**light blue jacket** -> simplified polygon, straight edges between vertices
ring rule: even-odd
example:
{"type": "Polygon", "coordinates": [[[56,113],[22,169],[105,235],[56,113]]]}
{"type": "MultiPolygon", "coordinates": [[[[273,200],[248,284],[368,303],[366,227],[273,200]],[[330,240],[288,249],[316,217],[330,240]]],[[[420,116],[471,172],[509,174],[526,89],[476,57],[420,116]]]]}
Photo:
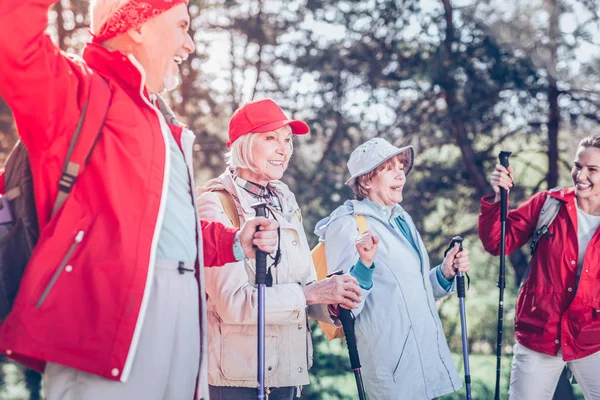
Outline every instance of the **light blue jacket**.
{"type": "Polygon", "coordinates": [[[431,269],[428,255],[422,240],[410,216],[398,205],[393,208],[391,218],[388,211],[368,201],[348,200],[328,217],[318,222],[315,232],[324,243],[329,273],[340,269],[347,272],[359,259],[354,243],[359,232],[354,215],[365,215],[370,231],[381,239],[374,263],[373,286],[366,293],[363,304],[354,312],[356,316],[355,329],[365,388],[370,400],[413,400],[430,399],[458,390],[462,385],[449,350],[436,306],[435,301],[454,291],[454,284],[448,292],[440,284],[435,268],[431,269]],[[419,251],[392,225],[396,216],[402,216],[407,223],[419,251]]]}

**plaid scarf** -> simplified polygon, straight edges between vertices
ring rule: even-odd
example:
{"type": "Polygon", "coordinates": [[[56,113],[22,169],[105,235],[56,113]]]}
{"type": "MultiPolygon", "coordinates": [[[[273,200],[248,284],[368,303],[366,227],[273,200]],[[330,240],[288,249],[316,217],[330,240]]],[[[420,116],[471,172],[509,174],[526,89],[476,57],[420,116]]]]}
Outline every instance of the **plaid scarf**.
{"type": "Polygon", "coordinates": [[[249,193],[258,200],[265,201],[268,205],[273,207],[281,212],[281,206],[278,197],[274,193],[273,188],[268,183],[266,186],[260,185],[250,181],[244,179],[238,176],[234,176],[234,180],[237,185],[249,193]]]}

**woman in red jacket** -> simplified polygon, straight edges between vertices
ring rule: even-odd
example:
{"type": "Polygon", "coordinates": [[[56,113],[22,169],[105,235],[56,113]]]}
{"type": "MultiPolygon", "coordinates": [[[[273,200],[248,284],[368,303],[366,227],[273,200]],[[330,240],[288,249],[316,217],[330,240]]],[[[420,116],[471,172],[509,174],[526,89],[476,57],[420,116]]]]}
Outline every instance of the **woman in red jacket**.
{"type": "MultiPolygon", "coordinates": [[[[529,275],[521,290],[517,301],[515,325],[516,339],[510,381],[509,398],[516,400],[551,399],[563,367],[567,364],[576,377],[586,399],[600,399],[600,248],[600,136],[585,137],[579,144],[572,169],[573,187],[540,192],[509,213],[507,219],[506,252],[510,253],[528,242],[534,232],[541,209],[548,195],[558,199],[561,203],[556,219],[550,224],[548,232],[541,239],[532,260],[529,275]]],[[[499,255],[500,233],[500,187],[509,190],[514,186],[512,169],[497,165],[491,177],[491,184],[497,195],[482,198],[479,222],[479,235],[486,250],[494,255],[499,255]]]]}

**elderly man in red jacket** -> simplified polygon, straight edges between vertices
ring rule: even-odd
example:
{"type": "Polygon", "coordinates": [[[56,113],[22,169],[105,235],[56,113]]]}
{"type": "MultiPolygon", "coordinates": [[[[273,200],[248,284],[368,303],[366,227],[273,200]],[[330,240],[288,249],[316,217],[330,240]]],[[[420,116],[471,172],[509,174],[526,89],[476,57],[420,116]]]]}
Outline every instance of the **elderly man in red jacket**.
{"type": "Polygon", "coordinates": [[[254,255],[253,244],[270,253],[276,245],[276,222],[258,218],[249,222],[239,231],[216,224],[201,223],[196,213],[191,162],[194,135],[176,120],[156,94],[177,85],[178,66],[195,48],[188,31],[187,0],[99,0],[92,2],[94,42],[86,47],[82,60],[61,54],[45,33],[48,9],[56,0],[3,0],[0,4],[0,96],[11,106],[21,138],[29,150],[41,236],[29,263],[12,310],[0,329],[0,351],[39,370],[45,369],[47,399],[128,399],[192,399],[196,390],[200,399],[206,391],[206,348],[203,266],[216,266],[254,255]],[[61,209],[50,219],[63,160],[96,73],[110,86],[111,99],[108,114],[90,159],[61,209]]]}

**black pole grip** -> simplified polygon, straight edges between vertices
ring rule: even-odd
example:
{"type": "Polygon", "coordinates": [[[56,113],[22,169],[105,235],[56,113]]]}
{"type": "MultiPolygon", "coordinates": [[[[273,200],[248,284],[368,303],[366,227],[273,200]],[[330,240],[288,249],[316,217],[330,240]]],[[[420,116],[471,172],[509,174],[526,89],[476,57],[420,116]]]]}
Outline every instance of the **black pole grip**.
{"type": "Polygon", "coordinates": [[[346,341],[349,353],[351,368],[355,370],[361,367],[358,353],[356,340],[354,328],[354,318],[350,310],[345,309],[340,306],[339,309],[339,318],[342,324],[343,329],[346,339],[346,341]]]}
{"type": "Polygon", "coordinates": [[[462,244],[464,240],[465,239],[460,236],[454,236],[451,240],[451,242],[449,246],[445,251],[444,253],[444,257],[450,252],[456,243],[459,243],[459,252],[463,250],[463,246],[462,244]]]}
{"type": "MultiPolygon", "coordinates": [[[[456,276],[457,284],[457,293],[459,298],[464,298],[466,294],[465,285],[465,276],[459,271],[456,276]]],[[[452,239],[450,244],[448,248],[444,253],[444,258],[450,250],[451,251],[455,244],[459,242],[459,251],[463,251],[463,241],[464,239],[460,236],[456,236],[452,238],[452,239]]]]}
{"type": "MultiPolygon", "coordinates": [[[[263,251],[256,249],[256,276],[255,283],[258,285],[262,284],[266,284],[266,260],[267,254],[263,251]]],[[[266,217],[266,203],[257,203],[252,206],[256,213],[256,217],[266,217]]],[[[259,227],[256,227],[257,231],[259,230],[259,227]]]]}
{"type": "Polygon", "coordinates": [[[513,152],[505,151],[501,151],[499,154],[499,158],[500,164],[506,168],[509,166],[509,158],[512,153],[513,152]]]}
{"type": "MultiPolygon", "coordinates": [[[[500,187],[501,200],[500,221],[506,221],[507,213],[507,190],[500,187]]],[[[510,167],[509,166],[509,158],[512,153],[508,151],[501,151],[499,154],[499,160],[500,164],[506,168],[510,167]]]]}
{"type": "Polygon", "coordinates": [[[457,276],[457,294],[459,298],[465,298],[466,293],[465,288],[465,279],[464,275],[460,274],[461,275],[457,276]]]}

